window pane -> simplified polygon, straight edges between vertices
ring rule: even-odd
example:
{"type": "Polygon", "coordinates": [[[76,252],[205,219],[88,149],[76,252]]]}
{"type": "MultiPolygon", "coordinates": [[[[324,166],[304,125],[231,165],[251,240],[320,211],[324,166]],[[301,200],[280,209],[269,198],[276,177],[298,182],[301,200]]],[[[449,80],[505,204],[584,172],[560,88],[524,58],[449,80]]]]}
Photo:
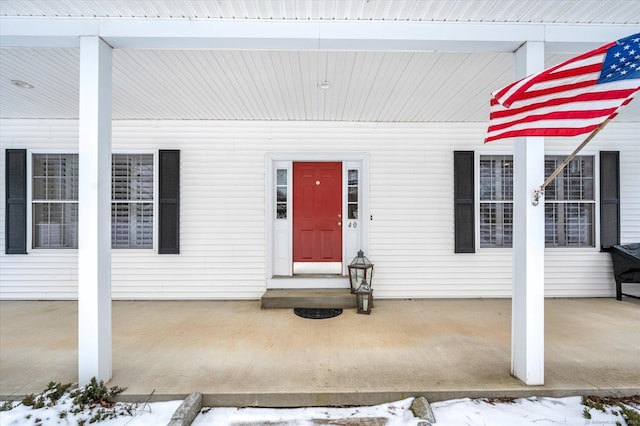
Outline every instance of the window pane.
{"type": "Polygon", "coordinates": [[[499,156],[480,156],[480,187],[479,191],[481,200],[479,217],[480,247],[512,247],[513,221],[513,159],[511,155],[499,156]]]}
{"type": "Polygon", "coordinates": [[[46,200],[46,178],[38,177],[39,178],[33,177],[32,194],[32,198],[35,200],[46,200]]]}
{"type": "Polygon", "coordinates": [[[134,222],[135,232],[134,237],[131,242],[131,246],[138,248],[152,248],[153,224],[153,203],[136,203],[134,213],[134,222]]]}
{"type": "Polygon", "coordinates": [[[287,207],[286,203],[278,203],[277,206],[277,216],[276,214],[277,219],[286,219],[287,217],[287,207]]]}
{"type": "Polygon", "coordinates": [[[33,177],[47,177],[47,171],[46,173],[47,168],[46,163],[47,165],[47,158],[46,154],[34,154],[32,164],[32,173],[33,177]]]}
{"type": "Polygon", "coordinates": [[[358,205],[356,204],[348,204],[348,218],[351,219],[358,219],[358,205]]]}
{"type": "Polygon", "coordinates": [[[123,247],[128,247],[129,243],[129,204],[117,203],[112,203],[112,247],[118,248],[123,247]]]}
{"type": "Polygon", "coordinates": [[[112,162],[112,248],[153,248],[153,207],[154,183],[153,154],[113,154],[112,162]]]}
{"type": "Polygon", "coordinates": [[[77,200],[78,196],[78,154],[34,154],[32,163],[33,165],[32,175],[33,179],[33,199],[38,200],[77,200]]]}
{"type": "Polygon", "coordinates": [[[480,247],[512,247],[513,223],[513,203],[480,203],[480,247]]]}
{"type": "Polygon", "coordinates": [[[153,203],[112,203],[112,247],[117,248],[152,248],[153,244],[153,203]]]}
{"type": "Polygon", "coordinates": [[[277,172],[277,185],[287,186],[287,170],[285,169],[278,169],[277,172]]]}
{"type": "Polygon", "coordinates": [[[36,248],[49,246],[49,234],[48,230],[49,220],[49,203],[44,203],[42,204],[34,204],[33,209],[33,221],[34,225],[33,240],[33,247],[36,248]]]}
{"type": "Polygon", "coordinates": [[[35,203],[33,210],[33,220],[34,224],[33,243],[33,248],[73,248],[77,247],[77,204],[73,203],[35,203]]]}
{"type": "Polygon", "coordinates": [[[348,219],[358,219],[358,215],[359,199],[358,194],[359,174],[359,170],[348,170],[347,173],[348,182],[347,195],[347,203],[348,201],[347,210],[347,215],[348,219]]]}
{"type": "MultiPolygon", "coordinates": [[[[548,201],[565,200],[594,200],[594,176],[593,171],[594,165],[594,160],[593,156],[578,156],[571,161],[550,184],[545,191],[545,198],[548,201]]],[[[564,159],[562,156],[547,156],[545,159],[545,176],[548,177],[561,164],[564,159]]]]}
{"type": "Polygon", "coordinates": [[[66,200],[78,200],[78,182],[77,177],[67,177],[59,179],[59,199],[66,200]]]}
{"type": "MultiPolygon", "coordinates": [[[[580,246],[593,247],[595,242],[594,231],[594,215],[595,203],[594,180],[594,156],[577,156],[563,169],[547,188],[545,192],[545,241],[547,246],[580,246]],[[567,203],[565,201],[588,201],[567,203]]],[[[545,161],[545,173],[548,177],[564,160],[564,156],[546,156],[545,161]]]]}
{"type": "Polygon", "coordinates": [[[277,202],[286,202],[287,200],[287,188],[285,187],[278,187],[277,190],[277,202]]]}
{"type": "Polygon", "coordinates": [[[112,158],[112,199],[117,200],[153,200],[153,155],[149,154],[114,154],[112,158]]]}
{"type": "Polygon", "coordinates": [[[349,187],[348,190],[348,202],[354,202],[354,203],[358,202],[358,188],[356,187],[349,187]]]}
{"type": "Polygon", "coordinates": [[[73,248],[77,247],[78,231],[78,205],[75,203],[67,203],[63,205],[63,225],[64,229],[63,236],[64,240],[63,243],[64,247],[70,248],[73,247],[73,248]]]}
{"type": "Polygon", "coordinates": [[[545,242],[547,246],[573,246],[588,247],[594,245],[594,232],[593,221],[595,205],[591,203],[550,203],[545,206],[545,242]]]}
{"type": "Polygon", "coordinates": [[[348,170],[348,185],[353,186],[357,186],[359,182],[358,181],[358,170],[348,170]]]}
{"type": "Polygon", "coordinates": [[[287,183],[287,173],[288,173],[286,169],[277,169],[276,174],[276,219],[287,219],[287,189],[288,191],[287,183]]]}
{"type": "Polygon", "coordinates": [[[48,200],[47,204],[35,202],[33,206],[33,239],[32,244],[34,248],[77,248],[77,234],[78,208],[77,204],[78,194],[78,154],[33,154],[32,159],[32,201],[39,201],[48,200]],[[62,201],[72,201],[71,203],[62,201]]]}
{"type": "Polygon", "coordinates": [[[513,163],[512,156],[482,156],[480,160],[480,200],[512,200],[513,196],[513,163]]]}

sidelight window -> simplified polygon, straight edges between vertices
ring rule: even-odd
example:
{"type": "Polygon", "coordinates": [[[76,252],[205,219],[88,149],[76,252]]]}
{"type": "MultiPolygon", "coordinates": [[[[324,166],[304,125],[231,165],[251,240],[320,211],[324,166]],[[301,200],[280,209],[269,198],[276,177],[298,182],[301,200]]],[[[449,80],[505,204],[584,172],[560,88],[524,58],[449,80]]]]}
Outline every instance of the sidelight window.
{"type": "Polygon", "coordinates": [[[276,219],[287,219],[287,198],[288,186],[287,184],[288,180],[287,176],[288,172],[287,169],[277,169],[276,184],[276,219]]]}
{"type": "Polygon", "coordinates": [[[349,169],[348,172],[348,180],[347,185],[348,197],[347,201],[348,211],[348,219],[358,219],[359,193],[359,171],[356,169],[349,169]]]}

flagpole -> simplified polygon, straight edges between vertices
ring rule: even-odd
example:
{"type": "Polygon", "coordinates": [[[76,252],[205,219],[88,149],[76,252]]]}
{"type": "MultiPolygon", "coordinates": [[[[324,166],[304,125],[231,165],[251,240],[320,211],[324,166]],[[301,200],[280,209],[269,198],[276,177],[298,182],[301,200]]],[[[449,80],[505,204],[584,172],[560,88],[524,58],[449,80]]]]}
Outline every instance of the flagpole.
{"type": "Polygon", "coordinates": [[[545,189],[577,155],[611,120],[611,118],[608,118],[602,123],[564,160],[544,182],[541,186],[533,191],[532,198],[532,205],[537,206],[541,197],[544,196],[545,189]]]}

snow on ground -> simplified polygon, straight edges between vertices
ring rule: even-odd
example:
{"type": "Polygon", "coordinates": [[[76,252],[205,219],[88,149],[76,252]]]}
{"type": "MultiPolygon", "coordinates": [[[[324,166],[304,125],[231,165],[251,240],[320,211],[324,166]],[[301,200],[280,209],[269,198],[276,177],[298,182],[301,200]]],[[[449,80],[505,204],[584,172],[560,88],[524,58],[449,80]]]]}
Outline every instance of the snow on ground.
{"type": "MultiPolygon", "coordinates": [[[[511,403],[487,400],[460,399],[433,403],[432,407],[437,421],[435,426],[476,426],[573,425],[628,425],[623,416],[614,414],[620,409],[607,407],[605,412],[593,408],[587,409],[590,420],[582,414],[586,408],[581,402],[581,397],[554,398],[534,398],[517,399],[511,403]]],[[[385,418],[388,426],[407,426],[418,425],[419,419],[414,418],[410,410],[412,398],[400,401],[369,407],[332,408],[267,409],[253,408],[205,408],[194,422],[195,426],[210,425],[223,426],[257,423],[293,425],[313,425],[312,420],[328,420],[362,418],[385,418]]],[[[75,425],[84,419],[88,425],[92,413],[86,410],[76,414],[70,413],[71,402],[69,396],[64,396],[52,407],[36,409],[20,405],[9,411],[0,411],[0,425],[39,425],[43,426],[64,425],[75,425]]],[[[181,401],[134,404],[131,416],[122,416],[97,423],[102,426],[147,426],[166,425],[181,401]]],[[[630,422],[629,426],[640,426],[636,423],[630,422]]],[[[633,408],[640,413],[640,407],[633,408]]]]}
{"type": "MultiPolygon", "coordinates": [[[[67,395],[60,399],[55,406],[36,409],[21,404],[9,411],[0,411],[0,426],[12,426],[35,425],[42,426],[65,425],[82,425],[84,420],[86,425],[93,424],[104,426],[149,426],[166,425],[182,401],[173,401],[157,403],[139,404],[132,410],[132,415],[119,416],[114,419],[104,420],[97,423],[90,423],[91,418],[95,416],[96,412],[100,407],[78,413],[72,413],[72,399],[67,395]]],[[[119,412],[126,404],[117,404],[119,412]]]]}

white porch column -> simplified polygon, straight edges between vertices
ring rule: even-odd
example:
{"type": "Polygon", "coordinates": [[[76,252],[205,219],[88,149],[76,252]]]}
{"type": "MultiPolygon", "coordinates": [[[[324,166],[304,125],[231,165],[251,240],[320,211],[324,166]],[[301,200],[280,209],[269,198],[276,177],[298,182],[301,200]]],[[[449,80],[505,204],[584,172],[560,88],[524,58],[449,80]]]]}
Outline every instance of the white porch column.
{"type": "MultiPolygon", "coordinates": [[[[513,254],[512,337],[511,373],[527,385],[544,385],[544,200],[534,207],[531,202],[531,195],[534,189],[540,186],[544,180],[544,137],[527,137],[514,140],[514,209],[513,254]]],[[[544,70],[544,42],[527,42],[516,51],[515,57],[516,79],[544,70]]]]}
{"type": "Polygon", "coordinates": [[[79,382],[81,386],[88,383],[92,377],[106,381],[110,379],[112,374],[111,303],[111,219],[110,192],[111,186],[112,48],[97,36],[81,37],[80,48],[79,131],[79,172],[78,307],[79,323],[78,346],[79,382]]]}

